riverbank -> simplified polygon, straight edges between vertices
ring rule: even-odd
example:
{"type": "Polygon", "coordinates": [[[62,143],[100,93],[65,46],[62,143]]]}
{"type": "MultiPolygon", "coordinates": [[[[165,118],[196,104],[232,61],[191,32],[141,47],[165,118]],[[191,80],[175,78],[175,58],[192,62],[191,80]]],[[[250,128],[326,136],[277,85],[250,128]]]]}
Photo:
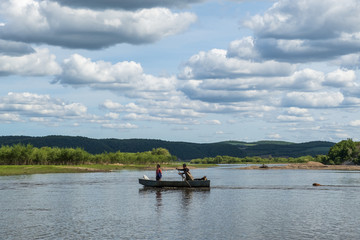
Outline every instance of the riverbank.
{"type": "Polygon", "coordinates": [[[356,171],[360,171],[360,166],[356,165],[325,165],[321,163],[317,162],[313,162],[311,161],[307,163],[295,163],[280,165],[279,166],[257,165],[248,166],[243,168],[237,168],[245,170],[250,169],[265,169],[263,170],[270,169],[294,169],[315,170],[339,170],[356,171]]]}
{"type": "MultiPolygon", "coordinates": [[[[0,165],[0,176],[21,175],[37,174],[54,173],[75,173],[98,172],[108,172],[120,170],[142,169],[145,170],[154,170],[155,172],[156,166],[154,165],[140,165],[132,164],[128,165],[120,164],[99,164],[95,165],[0,165]]],[[[162,164],[162,170],[172,170],[176,168],[181,168],[182,163],[173,163],[169,164],[162,164]]],[[[198,168],[211,167],[216,165],[210,164],[198,164],[195,166],[190,164],[189,168],[198,168]]]]}
{"type": "Polygon", "coordinates": [[[1,165],[0,168],[0,176],[21,175],[37,174],[54,173],[71,173],[94,172],[104,172],[109,171],[113,168],[109,169],[104,169],[104,168],[97,165],[82,165],[74,166],[52,165],[1,165]]]}
{"type": "MultiPolygon", "coordinates": [[[[21,175],[37,174],[56,173],[78,173],[101,172],[108,172],[122,170],[155,170],[157,166],[149,165],[140,165],[132,164],[128,165],[118,164],[98,164],[96,165],[0,165],[0,176],[21,175]]],[[[309,162],[307,163],[301,163],[277,165],[278,166],[266,165],[252,165],[245,167],[237,168],[242,170],[269,169],[277,169],[282,170],[293,169],[316,170],[337,170],[356,171],[360,171],[360,166],[356,165],[327,165],[317,162],[309,162]]],[[[169,164],[162,164],[161,167],[163,171],[172,170],[176,168],[181,168],[182,163],[173,163],[169,164]]],[[[188,164],[189,169],[215,167],[217,164],[188,164]]]]}

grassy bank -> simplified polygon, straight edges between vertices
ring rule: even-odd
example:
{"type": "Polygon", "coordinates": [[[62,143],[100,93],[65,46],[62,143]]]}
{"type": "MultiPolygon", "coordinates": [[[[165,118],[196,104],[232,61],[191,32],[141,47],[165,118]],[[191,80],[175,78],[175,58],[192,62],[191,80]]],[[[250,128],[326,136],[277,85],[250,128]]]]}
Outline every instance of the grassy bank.
{"type": "Polygon", "coordinates": [[[2,165],[0,168],[0,176],[19,175],[35,174],[54,173],[74,173],[97,172],[108,172],[116,170],[129,169],[139,169],[147,167],[143,165],[71,165],[73,166],[65,165],[2,165]]]}
{"type": "MultiPolygon", "coordinates": [[[[154,165],[149,165],[131,164],[127,165],[115,164],[99,164],[95,165],[0,165],[0,176],[21,175],[35,174],[56,173],[74,173],[97,172],[107,172],[119,170],[128,170],[135,169],[154,170],[155,172],[156,166],[154,165]]],[[[163,164],[162,167],[164,169],[173,169],[181,167],[182,164],[178,163],[174,163],[170,164],[163,164]]],[[[213,164],[198,164],[196,165],[190,165],[190,167],[199,168],[209,167],[216,166],[213,164]]]]}

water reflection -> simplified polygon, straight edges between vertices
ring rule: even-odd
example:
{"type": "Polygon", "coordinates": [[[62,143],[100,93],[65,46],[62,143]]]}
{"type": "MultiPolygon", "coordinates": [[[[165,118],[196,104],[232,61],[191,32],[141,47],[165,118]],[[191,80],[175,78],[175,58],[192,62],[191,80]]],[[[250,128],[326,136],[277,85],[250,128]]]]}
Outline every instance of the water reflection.
{"type": "Polygon", "coordinates": [[[182,189],[182,202],[181,202],[184,209],[186,209],[191,203],[192,198],[193,194],[193,191],[188,189],[184,189],[183,191],[182,189]]]}
{"type": "MultiPolygon", "coordinates": [[[[210,188],[203,188],[199,189],[191,188],[158,188],[144,187],[139,189],[139,194],[143,196],[143,197],[147,197],[153,195],[155,198],[155,205],[158,211],[164,205],[163,200],[163,195],[167,196],[166,197],[166,200],[171,199],[171,204],[173,204],[173,202],[178,202],[182,209],[186,209],[187,208],[193,204],[193,199],[195,194],[197,198],[202,198],[202,195],[208,195],[210,192],[210,188]]],[[[196,199],[196,201],[201,201],[201,199],[196,199]]]]}
{"type": "Polygon", "coordinates": [[[156,201],[157,205],[155,206],[160,207],[162,206],[162,194],[161,190],[157,190],[156,193],[156,201]]]}

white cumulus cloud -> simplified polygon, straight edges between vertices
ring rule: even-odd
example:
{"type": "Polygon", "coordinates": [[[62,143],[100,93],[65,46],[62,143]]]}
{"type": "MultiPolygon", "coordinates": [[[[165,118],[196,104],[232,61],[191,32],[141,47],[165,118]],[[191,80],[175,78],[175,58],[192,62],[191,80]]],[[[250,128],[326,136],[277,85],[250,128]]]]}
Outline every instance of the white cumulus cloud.
{"type": "Polygon", "coordinates": [[[26,92],[20,93],[9,92],[7,96],[0,97],[0,114],[16,114],[23,117],[49,117],[61,119],[68,118],[82,118],[87,116],[87,107],[80,103],[67,103],[59,99],[52,98],[48,95],[42,95],[31,93],[26,92]]]}
{"type": "Polygon", "coordinates": [[[227,51],[222,49],[213,49],[207,52],[199,52],[198,54],[194,55],[185,63],[182,71],[179,75],[180,78],[187,79],[221,78],[234,78],[244,76],[286,76],[292,73],[294,69],[293,65],[286,63],[282,63],[270,60],[271,61],[258,62],[236,58],[228,57],[227,55],[227,51]]]}
{"type": "Polygon", "coordinates": [[[19,114],[9,113],[1,113],[1,110],[0,112],[0,123],[8,123],[17,122],[21,122],[22,120],[19,114]]]}
{"type": "Polygon", "coordinates": [[[346,70],[338,69],[337,71],[331,72],[326,75],[326,78],[325,85],[333,86],[334,87],[351,87],[356,86],[356,75],[354,71],[352,70],[346,70]]]}
{"type": "Polygon", "coordinates": [[[282,105],[291,107],[292,106],[302,108],[324,108],[339,107],[344,100],[344,97],[342,93],[338,92],[291,92],[286,94],[286,95],[282,100],[282,105]]]}
{"type": "Polygon", "coordinates": [[[360,19],[359,15],[360,7],[357,0],[346,0],[342,1],[330,0],[325,1],[317,0],[301,0],[297,1],[287,0],[278,1],[262,15],[256,15],[245,21],[243,25],[253,30],[257,38],[255,49],[265,58],[275,59],[283,61],[298,62],[320,61],[330,59],[349,54],[359,53],[360,45],[360,19]]]}
{"type": "Polygon", "coordinates": [[[52,1],[60,3],[61,5],[65,5],[80,8],[108,9],[139,9],[143,8],[164,7],[180,7],[182,8],[194,3],[200,3],[206,0],[179,0],[175,1],[161,0],[100,0],[102,1],[96,0],[52,0],[52,1]]]}
{"type": "Polygon", "coordinates": [[[342,0],[344,1],[330,0],[325,1],[317,0],[300,0],[296,1],[288,0],[280,0],[273,5],[264,15],[256,15],[243,24],[254,30],[257,35],[261,36],[288,39],[322,39],[335,37],[342,33],[351,33],[360,31],[360,19],[357,13],[360,11],[360,7],[357,0],[342,0]]]}
{"type": "Polygon", "coordinates": [[[77,54],[73,54],[70,58],[64,60],[62,74],[56,77],[55,81],[65,85],[70,85],[76,87],[82,87],[87,86],[93,89],[103,89],[115,92],[120,95],[124,95],[131,98],[147,98],[160,99],[166,97],[170,93],[176,94],[176,79],[173,77],[157,77],[143,73],[143,70],[140,64],[132,61],[126,61],[113,64],[109,62],[99,61],[94,62],[90,59],[77,54]]]}
{"type": "Polygon", "coordinates": [[[360,120],[355,120],[350,122],[350,126],[355,127],[359,127],[360,125],[360,120]]]}
{"type": "Polygon", "coordinates": [[[86,9],[75,9],[62,6],[55,2],[48,1],[24,0],[20,1],[6,0],[0,3],[0,13],[6,18],[7,23],[0,27],[0,38],[10,40],[29,43],[43,43],[71,48],[98,49],[111,46],[120,43],[140,44],[155,42],[167,36],[176,34],[187,29],[189,25],[195,22],[196,18],[194,14],[188,12],[178,13],[174,13],[165,8],[161,8],[141,9],[136,11],[114,10],[107,10],[101,11],[86,9]]]}
{"type": "Polygon", "coordinates": [[[114,123],[104,123],[106,124],[102,124],[102,127],[106,128],[115,129],[134,129],[138,128],[138,126],[130,123],[119,124],[118,122],[118,124],[114,123]]]}
{"type": "Polygon", "coordinates": [[[49,53],[49,49],[37,49],[34,53],[18,56],[14,56],[0,55],[0,75],[11,75],[34,76],[55,75],[61,73],[61,68],[56,61],[55,55],[49,53]]]}

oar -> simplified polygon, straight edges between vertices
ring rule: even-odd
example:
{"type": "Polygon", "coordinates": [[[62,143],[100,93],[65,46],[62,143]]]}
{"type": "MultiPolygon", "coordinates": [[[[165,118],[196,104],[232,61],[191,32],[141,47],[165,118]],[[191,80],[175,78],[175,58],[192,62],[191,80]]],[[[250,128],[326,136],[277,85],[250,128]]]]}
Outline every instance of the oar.
{"type": "MultiPolygon", "coordinates": [[[[189,185],[190,189],[192,187],[189,182],[186,180],[186,177],[183,176],[183,174],[181,174],[182,180],[185,181],[189,185]]],[[[177,169],[178,170],[178,169],[177,169]]],[[[185,174],[185,173],[184,174],[185,174]]]]}
{"type": "Polygon", "coordinates": [[[190,188],[192,187],[188,181],[185,179],[187,178],[182,175],[183,181],[184,181],[188,184],[190,188]]]}

